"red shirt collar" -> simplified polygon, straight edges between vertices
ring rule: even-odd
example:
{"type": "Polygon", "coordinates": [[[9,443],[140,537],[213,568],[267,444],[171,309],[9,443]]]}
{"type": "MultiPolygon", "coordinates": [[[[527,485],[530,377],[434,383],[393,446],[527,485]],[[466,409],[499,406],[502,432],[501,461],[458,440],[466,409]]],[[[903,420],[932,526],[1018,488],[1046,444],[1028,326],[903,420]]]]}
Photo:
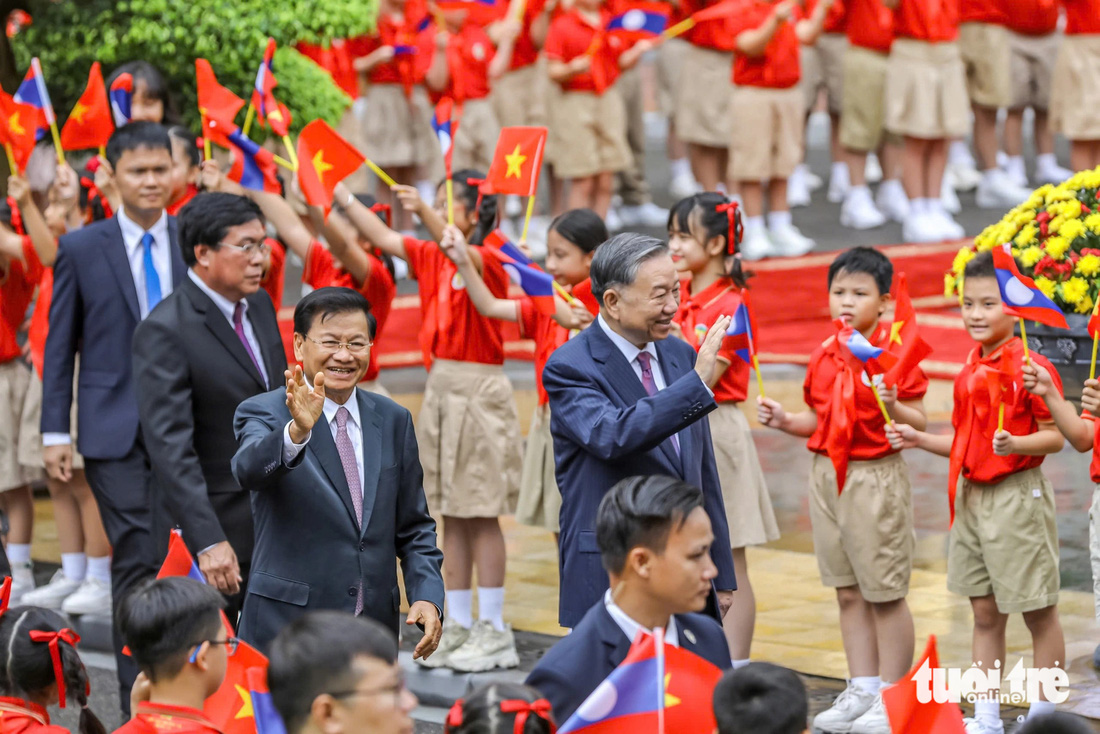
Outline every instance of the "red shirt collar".
{"type": "Polygon", "coordinates": [[[35,703],[16,698],[8,697],[0,697],[0,712],[7,712],[25,715],[38,721],[39,723],[48,725],[50,721],[47,710],[43,707],[35,703]]]}

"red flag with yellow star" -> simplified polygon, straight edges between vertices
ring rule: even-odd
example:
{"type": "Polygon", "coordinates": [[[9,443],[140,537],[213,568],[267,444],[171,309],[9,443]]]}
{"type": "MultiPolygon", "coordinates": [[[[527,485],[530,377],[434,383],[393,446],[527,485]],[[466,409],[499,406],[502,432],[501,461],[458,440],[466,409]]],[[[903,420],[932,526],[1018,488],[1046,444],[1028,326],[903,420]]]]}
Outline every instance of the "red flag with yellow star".
{"type": "Polygon", "coordinates": [[[115,129],[105,85],[101,72],[100,62],[96,61],[92,65],[85,90],[74,106],[60,132],[60,140],[63,148],[70,151],[99,148],[106,145],[107,141],[115,129]]]}
{"type": "Polygon", "coordinates": [[[13,156],[20,173],[24,170],[35,146],[39,110],[31,105],[16,102],[13,97],[0,89],[0,142],[11,147],[13,156]]]}
{"type": "Polygon", "coordinates": [[[547,127],[505,127],[501,131],[491,165],[486,178],[486,182],[494,194],[532,196],[536,194],[540,170],[547,137],[547,127]]]}
{"type": "MultiPolygon", "coordinates": [[[[204,119],[212,117],[229,122],[233,121],[245,104],[244,100],[228,89],[218,83],[211,65],[206,59],[199,58],[195,60],[198,105],[200,113],[204,119]]],[[[215,130],[204,130],[204,135],[209,135],[211,140],[226,148],[231,147],[225,136],[215,130]]]]}
{"type": "Polygon", "coordinates": [[[298,177],[300,187],[308,204],[323,207],[326,215],[330,209],[335,186],[365,162],[364,156],[353,146],[322,120],[314,120],[302,129],[297,142],[297,155],[299,160],[298,177]]]}
{"type": "Polygon", "coordinates": [[[256,725],[250,687],[247,674],[249,669],[258,667],[267,670],[268,659],[253,647],[241,640],[235,653],[229,657],[224,681],[218,691],[207,699],[202,710],[212,723],[216,724],[223,734],[256,734],[256,725]]]}
{"type": "Polygon", "coordinates": [[[894,290],[895,312],[887,344],[887,351],[897,357],[897,363],[886,372],[884,378],[886,385],[892,387],[919,365],[920,362],[932,352],[931,346],[920,337],[915,311],[910,300],[905,272],[899,272],[894,290]]]}

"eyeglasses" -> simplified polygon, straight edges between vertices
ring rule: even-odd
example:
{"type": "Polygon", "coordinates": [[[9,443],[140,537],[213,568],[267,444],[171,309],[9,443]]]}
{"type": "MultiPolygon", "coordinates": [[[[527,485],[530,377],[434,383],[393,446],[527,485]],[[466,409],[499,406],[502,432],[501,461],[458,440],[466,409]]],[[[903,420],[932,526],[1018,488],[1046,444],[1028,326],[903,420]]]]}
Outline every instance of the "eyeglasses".
{"type": "Polygon", "coordinates": [[[241,244],[233,244],[224,242],[218,243],[218,247],[225,247],[237,250],[249,257],[255,254],[267,254],[271,248],[269,244],[265,241],[255,242],[257,241],[246,241],[241,244]]]}
{"type": "Polygon", "coordinates": [[[354,689],[345,691],[328,694],[337,699],[357,697],[367,697],[385,694],[394,695],[395,701],[406,688],[406,684],[403,675],[395,683],[377,688],[364,690],[358,690],[354,689]]]}
{"type": "Polygon", "coordinates": [[[345,348],[350,354],[361,354],[367,349],[372,346],[373,342],[341,342],[333,340],[329,340],[319,341],[307,336],[305,338],[321,347],[325,351],[331,353],[335,353],[345,348]]]}
{"type": "Polygon", "coordinates": [[[202,640],[191,644],[195,647],[189,659],[190,664],[196,662],[199,648],[204,643],[208,643],[212,645],[226,645],[228,656],[233,656],[236,652],[240,643],[240,639],[236,637],[229,637],[224,640],[202,640]]]}

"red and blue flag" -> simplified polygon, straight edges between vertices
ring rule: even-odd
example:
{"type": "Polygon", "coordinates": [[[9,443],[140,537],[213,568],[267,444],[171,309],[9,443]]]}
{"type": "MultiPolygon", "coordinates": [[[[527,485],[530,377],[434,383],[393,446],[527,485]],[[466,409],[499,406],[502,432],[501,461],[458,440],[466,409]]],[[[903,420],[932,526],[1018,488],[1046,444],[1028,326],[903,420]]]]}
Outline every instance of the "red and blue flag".
{"type": "Polygon", "coordinates": [[[446,177],[451,178],[452,169],[453,135],[457,132],[458,122],[452,119],[453,107],[453,101],[448,97],[443,97],[436,106],[431,125],[439,143],[444,160],[446,177]]]}
{"type": "Polygon", "coordinates": [[[1069,328],[1063,311],[1036,286],[1033,280],[1021,274],[1008,244],[993,249],[993,261],[1005,313],[1015,317],[1032,321],[1059,328],[1069,328]]]}
{"type": "Polygon", "coordinates": [[[837,319],[834,323],[839,330],[837,337],[841,353],[850,366],[858,373],[866,370],[870,375],[884,373],[896,364],[898,360],[897,356],[883,348],[872,345],[863,334],[856,330],[843,320],[837,319]]]}
{"type": "Polygon", "coordinates": [[[281,193],[281,187],[276,174],[276,166],[273,153],[250,139],[235,125],[213,116],[207,118],[207,126],[212,136],[227,141],[233,153],[233,163],[226,176],[247,189],[271,193],[281,193]]]}
{"type": "Polygon", "coordinates": [[[247,669],[246,676],[251,699],[256,730],[256,734],[286,734],[285,724],[275,708],[267,683],[267,670],[261,667],[247,669]]]}
{"type": "Polygon", "coordinates": [[[520,287],[532,300],[534,306],[541,312],[547,315],[553,315],[556,311],[553,277],[541,269],[534,263],[498,229],[490,233],[485,239],[483,252],[492,252],[502,264],[512,281],[520,287]]]}
{"type": "Polygon", "coordinates": [[[660,35],[665,29],[667,25],[671,6],[666,3],[654,2],[636,2],[623,12],[614,16],[605,28],[609,34],[621,37],[631,42],[647,38],[654,38],[660,35]]]}
{"type": "Polygon", "coordinates": [[[191,555],[178,531],[173,531],[170,536],[167,554],[157,574],[157,578],[180,576],[187,577],[204,584],[207,582],[191,555]]]}
{"type": "Polygon", "coordinates": [[[258,69],[254,84],[254,88],[252,96],[252,103],[256,111],[261,117],[265,117],[268,112],[272,107],[270,103],[271,96],[277,82],[273,74],[273,58],[276,47],[276,41],[269,37],[263,59],[258,69]]]}
{"type": "Polygon", "coordinates": [[[42,139],[48,132],[51,125],[55,124],[55,116],[38,57],[34,57],[24,79],[14,95],[14,102],[25,104],[36,108],[39,112],[35,127],[35,139],[42,139]]]}
{"type": "Polygon", "coordinates": [[[133,79],[131,73],[122,73],[112,82],[108,93],[112,114],[116,128],[128,124],[132,119],[132,107],[133,79]]]}
{"type": "Polygon", "coordinates": [[[756,352],[755,336],[756,332],[755,324],[752,314],[748,290],[742,290],[741,295],[741,302],[733,315],[730,326],[727,330],[728,344],[733,347],[735,355],[747,364],[752,365],[752,358],[756,352]]]}

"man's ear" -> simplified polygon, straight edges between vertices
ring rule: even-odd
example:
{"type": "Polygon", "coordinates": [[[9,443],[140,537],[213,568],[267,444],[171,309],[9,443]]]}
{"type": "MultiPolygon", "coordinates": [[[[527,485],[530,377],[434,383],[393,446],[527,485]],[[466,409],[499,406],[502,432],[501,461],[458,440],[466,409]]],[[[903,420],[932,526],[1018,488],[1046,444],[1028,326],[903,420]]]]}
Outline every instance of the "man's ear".
{"type": "MultiPolygon", "coordinates": [[[[305,339],[303,335],[294,331],[293,338],[294,355],[297,362],[304,364],[303,349],[305,339]]],[[[293,371],[293,365],[289,368],[293,371]]]]}
{"type": "Polygon", "coordinates": [[[627,556],[626,561],[625,568],[630,570],[636,576],[648,580],[651,572],[651,563],[653,559],[653,554],[649,549],[639,546],[630,550],[627,556]]]}
{"type": "Polygon", "coordinates": [[[321,694],[314,699],[310,707],[310,718],[315,729],[323,734],[343,734],[343,723],[336,711],[336,701],[330,694],[321,694]]]}
{"type": "Polygon", "coordinates": [[[621,301],[620,295],[615,289],[607,289],[604,293],[602,301],[602,306],[606,309],[609,316],[618,320],[619,308],[621,301]]]}

